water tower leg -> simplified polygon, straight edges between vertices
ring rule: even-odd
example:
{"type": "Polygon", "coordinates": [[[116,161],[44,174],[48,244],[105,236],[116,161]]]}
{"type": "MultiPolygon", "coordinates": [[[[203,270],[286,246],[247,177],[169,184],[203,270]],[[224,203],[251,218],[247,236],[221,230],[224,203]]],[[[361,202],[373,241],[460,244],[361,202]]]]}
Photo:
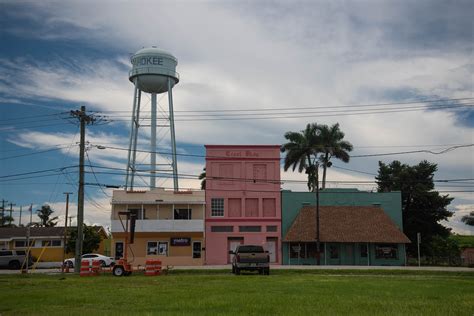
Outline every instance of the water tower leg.
{"type": "Polygon", "coordinates": [[[133,189],[134,179],[136,168],[135,164],[136,162],[136,156],[137,142],[138,132],[140,124],[139,122],[140,112],[141,94],[141,90],[138,90],[137,102],[135,119],[134,122],[135,130],[133,143],[132,154],[131,171],[132,169],[130,185],[130,189],[133,189]]]}
{"type": "Polygon", "coordinates": [[[168,89],[169,109],[170,131],[171,136],[172,156],[173,170],[173,174],[174,190],[177,191],[179,190],[178,185],[178,172],[177,168],[176,145],[175,139],[174,116],[173,108],[172,87],[171,80],[172,79],[168,78],[168,89]]]}
{"type": "Polygon", "coordinates": [[[151,96],[151,133],[150,156],[150,169],[151,167],[150,176],[150,189],[154,189],[156,186],[156,135],[157,129],[156,125],[157,109],[157,98],[156,93],[152,93],[151,96]]]}
{"type": "Polygon", "coordinates": [[[132,171],[133,173],[131,161],[133,144],[135,129],[135,119],[137,103],[138,88],[136,86],[136,81],[135,84],[133,101],[133,105],[130,129],[130,135],[128,153],[127,167],[125,183],[125,190],[129,189],[130,185],[129,182],[129,178],[132,171]]]}

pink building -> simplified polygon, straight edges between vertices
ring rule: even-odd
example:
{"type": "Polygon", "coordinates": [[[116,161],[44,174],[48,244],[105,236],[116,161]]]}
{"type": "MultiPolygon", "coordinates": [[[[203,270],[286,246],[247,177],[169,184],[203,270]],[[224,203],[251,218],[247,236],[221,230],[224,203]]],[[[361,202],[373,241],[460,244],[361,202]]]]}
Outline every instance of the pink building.
{"type": "Polygon", "coordinates": [[[252,244],[263,245],[269,252],[271,262],[281,264],[281,211],[280,188],[280,145],[206,145],[206,209],[205,218],[206,264],[214,265],[231,263],[231,255],[227,254],[239,244],[252,244]]]}

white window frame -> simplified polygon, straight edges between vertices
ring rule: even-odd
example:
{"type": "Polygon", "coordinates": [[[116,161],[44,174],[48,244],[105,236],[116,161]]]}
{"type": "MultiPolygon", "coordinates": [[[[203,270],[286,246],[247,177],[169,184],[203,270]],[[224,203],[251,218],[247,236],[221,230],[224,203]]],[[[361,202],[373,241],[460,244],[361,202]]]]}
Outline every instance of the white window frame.
{"type": "Polygon", "coordinates": [[[158,255],[159,253],[159,242],[155,240],[150,240],[152,241],[147,241],[146,246],[146,254],[147,256],[151,256],[158,255]],[[148,244],[150,243],[156,243],[156,253],[152,254],[154,253],[149,253],[149,248],[148,244]]]}
{"type": "Polygon", "coordinates": [[[158,241],[158,255],[167,256],[168,256],[169,250],[169,242],[167,241],[158,241]],[[164,253],[161,252],[160,245],[163,245],[161,244],[166,244],[166,252],[164,253]]]}
{"type": "Polygon", "coordinates": [[[225,203],[224,198],[211,198],[211,217],[224,217],[225,213],[225,203]],[[220,205],[215,205],[213,202],[217,202],[215,203],[217,204],[218,200],[219,200],[219,203],[221,199],[222,202],[222,208],[216,208],[221,205],[219,204],[220,205]],[[218,212],[220,213],[217,213],[218,212]]]}

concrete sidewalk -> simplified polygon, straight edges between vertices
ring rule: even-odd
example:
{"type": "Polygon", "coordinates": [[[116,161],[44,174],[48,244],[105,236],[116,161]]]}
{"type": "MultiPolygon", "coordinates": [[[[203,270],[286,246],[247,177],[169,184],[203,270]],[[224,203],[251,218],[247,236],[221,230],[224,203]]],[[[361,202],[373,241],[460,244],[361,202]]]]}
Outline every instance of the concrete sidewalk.
{"type": "MultiPolygon", "coordinates": [[[[387,270],[416,271],[435,271],[458,272],[470,272],[474,273],[474,268],[462,267],[439,267],[429,266],[431,267],[403,266],[343,266],[339,265],[333,266],[296,265],[272,265],[270,269],[279,270],[354,270],[378,270],[382,271],[387,270]]],[[[60,263],[40,263],[37,268],[33,271],[30,269],[29,273],[35,273],[54,274],[61,273],[60,263]]],[[[227,270],[231,271],[231,265],[206,265],[204,266],[173,266],[172,269],[177,270],[227,270]]],[[[21,271],[15,270],[0,269],[0,275],[5,274],[21,274],[21,271]]]]}

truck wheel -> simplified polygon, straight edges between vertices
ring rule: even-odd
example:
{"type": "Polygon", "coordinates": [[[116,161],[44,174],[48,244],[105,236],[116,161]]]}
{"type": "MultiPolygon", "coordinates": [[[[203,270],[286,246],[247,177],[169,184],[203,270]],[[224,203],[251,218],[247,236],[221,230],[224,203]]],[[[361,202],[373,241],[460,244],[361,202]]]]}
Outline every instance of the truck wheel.
{"type": "Polygon", "coordinates": [[[19,261],[13,261],[9,262],[9,266],[8,264],[9,269],[16,270],[20,269],[21,265],[19,261]]]}
{"type": "Polygon", "coordinates": [[[123,276],[125,275],[125,271],[123,267],[124,266],[118,265],[117,265],[113,268],[113,272],[112,270],[114,276],[123,276]]]}
{"type": "Polygon", "coordinates": [[[236,275],[240,275],[240,269],[236,267],[235,268],[235,273],[236,275]]]}
{"type": "Polygon", "coordinates": [[[235,268],[232,264],[232,274],[235,274],[235,268]]]}

